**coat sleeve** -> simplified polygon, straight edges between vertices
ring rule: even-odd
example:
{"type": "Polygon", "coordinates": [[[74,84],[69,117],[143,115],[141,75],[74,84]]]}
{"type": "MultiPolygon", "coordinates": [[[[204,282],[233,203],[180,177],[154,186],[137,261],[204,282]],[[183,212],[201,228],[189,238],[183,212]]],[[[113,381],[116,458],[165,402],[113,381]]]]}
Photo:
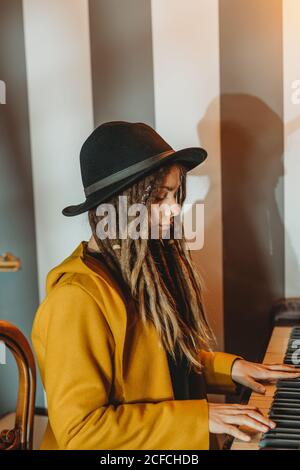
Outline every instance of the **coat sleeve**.
{"type": "Polygon", "coordinates": [[[145,450],[186,449],[209,449],[208,406],[206,399],[192,400],[167,400],[156,402],[149,401],[133,403],[112,404],[109,399],[113,378],[114,338],[105,317],[98,304],[81,286],[69,283],[56,288],[51,292],[39,312],[40,322],[36,324],[32,334],[33,345],[42,343],[41,336],[45,344],[45,350],[39,361],[42,379],[47,398],[49,422],[60,449],[83,449],[88,450],[111,449],[141,449],[145,450]]]}
{"type": "Polygon", "coordinates": [[[238,393],[240,390],[240,386],[235,382],[232,379],[231,373],[233,364],[237,359],[244,359],[240,356],[222,352],[209,352],[201,350],[200,354],[204,365],[204,374],[208,393],[238,393]]]}

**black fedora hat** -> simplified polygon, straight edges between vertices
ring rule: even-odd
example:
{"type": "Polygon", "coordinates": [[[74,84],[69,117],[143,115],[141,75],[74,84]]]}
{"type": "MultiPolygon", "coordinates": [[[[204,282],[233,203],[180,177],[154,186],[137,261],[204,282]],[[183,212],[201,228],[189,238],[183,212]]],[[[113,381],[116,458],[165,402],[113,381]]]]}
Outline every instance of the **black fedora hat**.
{"type": "Polygon", "coordinates": [[[82,203],[65,207],[62,211],[64,216],[75,216],[81,214],[98,205],[131,185],[148,174],[165,164],[179,162],[184,164],[190,170],[204,161],[208,155],[205,149],[198,147],[190,147],[175,151],[151,126],[140,122],[112,121],[101,124],[93,131],[83,144],[80,153],[80,160],[81,174],[86,200],[82,203]]]}

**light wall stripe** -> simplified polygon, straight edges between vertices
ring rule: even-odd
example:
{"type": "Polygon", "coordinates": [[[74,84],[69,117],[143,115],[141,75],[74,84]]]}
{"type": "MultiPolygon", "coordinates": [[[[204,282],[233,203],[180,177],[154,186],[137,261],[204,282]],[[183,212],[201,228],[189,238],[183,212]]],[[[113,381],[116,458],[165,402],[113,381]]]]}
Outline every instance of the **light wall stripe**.
{"type": "Polygon", "coordinates": [[[93,128],[93,112],[91,79],[88,4],[87,0],[72,0],[72,7],[69,0],[24,0],[23,4],[29,103],[34,192],[40,299],[44,297],[46,276],[49,270],[70,254],[70,247],[75,247],[82,239],[86,239],[88,231],[87,214],[68,219],[60,211],[67,205],[83,202],[85,198],[81,181],[79,161],[79,152],[83,142],[93,128]]]}
{"type": "Polygon", "coordinates": [[[208,157],[205,163],[192,171],[188,177],[188,203],[205,202],[205,232],[204,247],[200,250],[191,252],[199,271],[204,277],[204,297],[209,318],[218,338],[220,350],[223,346],[222,236],[221,213],[220,141],[219,130],[219,57],[218,0],[189,0],[187,4],[181,0],[152,0],[152,15],[155,116],[156,130],[176,149],[192,146],[203,146],[208,152],[208,157]]]}
{"type": "Polygon", "coordinates": [[[285,193],[285,207],[284,205],[285,223],[285,295],[288,297],[300,297],[300,207],[299,186],[300,164],[299,152],[300,144],[300,65],[298,58],[299,54],[300,34],[299,24],[300,16],[300,4],[298,0],[284,0],[283,5],[283,40],[284,94],[284,143],[285,149],[284,153],[285,193]]]}

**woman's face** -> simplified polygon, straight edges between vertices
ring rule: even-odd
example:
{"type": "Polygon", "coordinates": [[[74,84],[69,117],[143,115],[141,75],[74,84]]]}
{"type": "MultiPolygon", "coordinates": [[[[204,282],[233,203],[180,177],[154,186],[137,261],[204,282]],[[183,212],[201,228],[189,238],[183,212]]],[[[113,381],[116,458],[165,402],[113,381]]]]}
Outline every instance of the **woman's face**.
{"type": "Polygon", "coordinates": [[[165,177],[158,189],[157,197],[153,202],[151,214],[151,222],[156,225],[159,225],[160,233],[168,229],[173,223],[173,217],[180,213],[181,207],[177,202],[177,197],[180,187],[181,182],[180,179],[180,169],[175,163],[170,169],[168,173],[165,177]]]}

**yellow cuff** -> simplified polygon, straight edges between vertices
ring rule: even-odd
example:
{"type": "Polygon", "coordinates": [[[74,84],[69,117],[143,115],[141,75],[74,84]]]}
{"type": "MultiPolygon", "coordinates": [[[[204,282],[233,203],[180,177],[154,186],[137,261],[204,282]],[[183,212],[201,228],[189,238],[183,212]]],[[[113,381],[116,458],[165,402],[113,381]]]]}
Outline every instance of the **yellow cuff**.
{"type": "Polygon", "coordinates": [[[233,381],[231,374],[233,363],[238,359],[243,359],[243,357],[237,355],[220,352],[210,352],[202,351],[202,358],[204,359],[205,375],[208,391],[210,393],[236,393],[238,384],[233,381]]]}

